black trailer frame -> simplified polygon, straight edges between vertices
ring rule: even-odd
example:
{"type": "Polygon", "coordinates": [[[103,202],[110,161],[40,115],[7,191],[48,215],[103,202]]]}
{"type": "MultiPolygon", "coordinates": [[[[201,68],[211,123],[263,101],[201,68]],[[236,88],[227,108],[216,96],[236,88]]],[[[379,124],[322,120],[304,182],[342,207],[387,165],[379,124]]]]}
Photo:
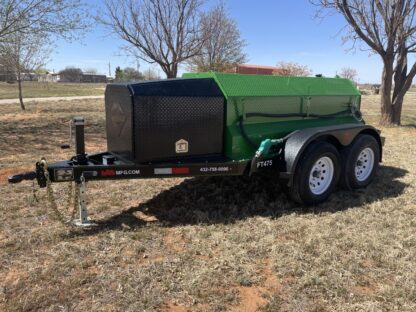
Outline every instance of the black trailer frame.
{"type": "MultiPolygon", "coordinates": [[[[63,182],[74,182],[78,192],[79,219],[74,223],[79,226],[89,226],[93,224],[89,221],[85,198],[86,188],[86,182],[90,181],[105,180],[134,179],[141,179],[175,177],[208,176],[231,176],[247,174],[250,167],[251,160],[247,160],[237,161],[224,158],[201,159],[189,159],[186,163],[176,162],[171,162],[138,164],[124,159],[109,152],[105,152],[88,155],[85,152],[85,148],[84,127],[85,123],[83,117],[75,117],[70,124],[71,141],[72,139],[72,129],[74,129],[75,137],[75,155],[69,160],[48,163],[44,158],[36,163],[36,170],[32,172],[21,173],[9,177],[8,181],[13,184],[18,183],[24,180],[32,180],[36,179],[38,184],[43,189],[52,183],[63,182]]],[[[258,164],[260,170],[264,168],[263,161],[258,164]]],[[[66,149],[70,147],[67,143],[60,147],[66,149]]],[[[267,163],[273,164],[273,161],[263,160],[267,163]]]]}
{"type": "MultiPolygon", "coordinates": [[[[345,147],[350,144],[358,134],[363,133],[372,135],[376,138],[380,148],[380,154],[384,143],[384,138],[380,136],[380,131],[370,126],[362,124],[352,124],[304,129],[295,132],[287,136],[281,147],[282,152],[268,157],[261,157],[257,154],[251,159],[237,161],[225,158],[195,159],[189,159],[184,162],[167,162],[138,164],[120,157],[109,152],[105,152],[89,155],[85,154],[84,121],[83,117],[76,117],[71,122],[71,134],[74,127],[75,137],[75,155],[69,160],[56,162],[48,164],[44,158],[36,164],[36,171],[18,174],[9,177],[9,183],[18,183],[24,180],[36,180],[41,188],[46,187],[52,183],[59,182],[75,182],[78,193],[79,219],[75,224],[83,226],[91,225],[88,216],[85,197],[86,185],[87,181],[130,179],[139,179],[175,177],[250,175],[254,172],[272,170],[290,186],[292,182],[294,170],[301,154],[310,143],[316,140],[328,140],[345,147]]],[[[69,148],[70,146],[66,144],[60,148],[69,148]]]]}

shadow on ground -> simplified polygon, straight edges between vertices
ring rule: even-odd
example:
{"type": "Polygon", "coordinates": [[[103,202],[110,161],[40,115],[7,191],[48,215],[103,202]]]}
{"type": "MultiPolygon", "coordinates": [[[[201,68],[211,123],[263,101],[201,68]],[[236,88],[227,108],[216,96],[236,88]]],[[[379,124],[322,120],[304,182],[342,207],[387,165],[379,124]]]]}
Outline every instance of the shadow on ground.
{"type": "Polygon", "coordinates": [[[191,178],[172,188],[162,192],[148,201],[136,207],[132,207],[108,219],[99,221],[96,227],[81,231],[85,235],[113,229],[132,229],[142,226],[148,222],[136,215],[140,214],[155,217],[164,226],[197,224],[230,223],[254,216],[260,216],[276,218],[286,214],[295,213],[303,214],[307,213],[336,212],[352,208],[358,208],[364,204],[396,197],[401,194],[408,185],[398,180],[409,172],[396,167],[381,166],[375,179],[371,185],[364,189],[353,191],[337,190],[327,202],[313,207],[303,207],[289,200],[280,188],[278,179],[269,175],[255,176],[251,178],[243,177],[219,177],[191,178]]]}

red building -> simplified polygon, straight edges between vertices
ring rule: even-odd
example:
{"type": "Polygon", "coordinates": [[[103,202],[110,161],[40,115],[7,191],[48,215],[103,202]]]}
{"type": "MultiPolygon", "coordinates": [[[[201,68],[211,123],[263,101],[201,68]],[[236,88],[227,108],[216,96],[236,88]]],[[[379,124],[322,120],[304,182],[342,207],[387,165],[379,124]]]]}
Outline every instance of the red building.
{"type": "Polygon", "coordinates": [[[244,74],[252,74],[269,75],[273,75],[274,70],[275,71],[279,69],[278,68],[273,66],[269,66],[253,65],[244,64],[242,65],[237,65],[235,69],[234,70],[235,73],[244,74]]]}

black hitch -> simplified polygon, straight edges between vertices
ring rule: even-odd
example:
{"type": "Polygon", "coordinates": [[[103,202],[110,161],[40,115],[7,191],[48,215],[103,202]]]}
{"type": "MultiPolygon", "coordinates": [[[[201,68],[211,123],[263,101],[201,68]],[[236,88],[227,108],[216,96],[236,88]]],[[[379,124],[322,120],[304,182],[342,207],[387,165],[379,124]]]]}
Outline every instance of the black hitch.
{"type": "Polygon", "coordinates": [[[14,184],[22,182],[24,180],[33,180],[37,178],[37,173],[32,171],[33,172],[29,172],[13,175],[8,177],[8,182],[12,184],[14,184]]]}
{"type": "Polygon", "coordinates": [[[47,180],[45,175],[45,171],[44,164],[42,161],[36,163],[36,177],[39,187],[43,188],[47,186],[47,180]]]}
{"type": "Polygon", "coordinates": [[[21,182],[25,180],[34,180],[36,179],[40,187],[46,187],[47,183],[44,170],[44,164],[41,162],[37,162],[35,171],[33,171],[22,173],[16,174],[8,177],[8,182],[12,184],[20,183],[21,182]]]}

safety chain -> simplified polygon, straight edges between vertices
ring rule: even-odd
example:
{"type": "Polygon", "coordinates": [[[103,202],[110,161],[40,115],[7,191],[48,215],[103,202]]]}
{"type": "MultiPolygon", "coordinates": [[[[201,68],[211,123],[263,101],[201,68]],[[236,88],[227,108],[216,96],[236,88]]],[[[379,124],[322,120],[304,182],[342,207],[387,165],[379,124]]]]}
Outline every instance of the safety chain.
{"type": "Polygon", "coordinates": [[[30,205],[36,205],[34,204],[39,203],[39,198],[38,200],[37,192],[38,190],[36,186],[35,181],[32,181],[32,194],[30,198],[29,199],[30,205]]]}
{"type": "Polygon", "coordinates": [[[68,212],[70,208],[72,200],[73,186],[72,181],[71,181],[68,186],[67,194],[68,200],[66,210],[68,212]]]}
{"type": "MultiPolygon", "coordinates": [[[[79,190],[78,192],[76,187],[75,194],[73,201],[74,206],[71,215],[70,219],[66,222],[64,215],[59,211],[54,195],[48,170],[48,166],[46,160],[42,158],[41,162],[46,180],[46,185],[47,197],[49,205],[55,216],[61,223],[61,224],[72,227],[73,226],[72,221],[76,211],[78,202],[79,190]]],[[[68,188],[68,193],[69,199],[68,197],[67,212],[69,209],[71,204],[71,200],[73,191],[73,186],[72,181],[68,188]]]]}
{"type": "MultiPolygon", "coordinates": [[[[72,222],[74,220],[75,216],[76,213],[79,208],[79,194],[80,192],[79,187],[75,187],[75,190],[73,198],[73,209],[70,218],[70,222],[72,222]]],[[[70,204],[70,198],[68,202],[68,208],[70,204]]],[[[72,186],[72,181],[71,183],[71,188],[72,186]]]]}

